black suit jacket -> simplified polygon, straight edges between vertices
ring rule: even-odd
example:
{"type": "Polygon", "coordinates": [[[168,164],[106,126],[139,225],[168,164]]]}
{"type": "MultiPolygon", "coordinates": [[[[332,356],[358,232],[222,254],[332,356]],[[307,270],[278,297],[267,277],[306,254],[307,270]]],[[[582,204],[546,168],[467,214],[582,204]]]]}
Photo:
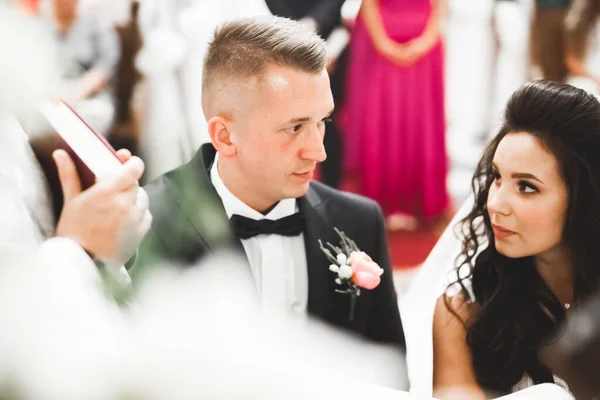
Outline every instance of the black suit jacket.
{"type": "Polygon", "coordinates": [[[275,15],[292,19],[297,20],[307,17],[311,17],[317,22],[318,28],[318,32],[325,40],[331,33],[341,22],[341,9],[345,0],[265,0],[270,11],[275,15]]]}
{"type": "MultiPolygon", "coordinates": [[[[355,332],[366,338],[382,343],[396,344],[404,349],[405,341],[394,288],[381,208],[373,201],[357,195],[341,192],[313,181],[306,195],[298,199],[298,205],[306,220],[304,234],[308,272],[308,311],[310,315],[341,328],[355,332]],[[368,254],[384,269],[381,284],[372,291],[364,290],[356,303],[354,320],[349,320],[349,296],[336,292],[335,275],[329,271],[330,263],[319,247],[319,240],[336,245],[341,241],[335,232],[334,227],[344,232],[355,241],[360,249],[368,254]]],[[[205,144],[189,163],[164,175],[145,187],[150,199],[150,209],[153,216],[152,230],[142,243],[130,272],[134,281],[145,267],[162,260],[184,265],[196,262],[211,252],[226,248],[236,251],[244,251],[240,241],[230,232],[224,207],[210,180],[209,171],[216,154],[212,144],[205,144]]]]}

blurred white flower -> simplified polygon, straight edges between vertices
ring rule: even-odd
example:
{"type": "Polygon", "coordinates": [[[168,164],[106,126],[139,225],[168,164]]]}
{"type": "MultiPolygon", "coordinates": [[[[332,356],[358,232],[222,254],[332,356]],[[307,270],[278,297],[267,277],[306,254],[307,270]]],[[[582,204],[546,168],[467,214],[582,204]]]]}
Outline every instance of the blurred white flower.
{"type": "Polygon", "coordinates": [[[349,279],[352,277],[353,271],[351,267],[347,265],[342,265],[339,269],[339,277],[342,279],[349,279]]]}

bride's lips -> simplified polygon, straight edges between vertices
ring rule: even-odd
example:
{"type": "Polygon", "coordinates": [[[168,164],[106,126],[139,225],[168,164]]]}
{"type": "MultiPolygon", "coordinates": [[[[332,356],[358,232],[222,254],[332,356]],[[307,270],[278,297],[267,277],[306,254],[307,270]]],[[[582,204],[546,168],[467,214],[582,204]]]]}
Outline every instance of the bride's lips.
{"type": "Polygon", "coordinates": [[[492,225],[495,238],[498,239],[504,239],[516,234],[516,232],[507,229],[499,225],[492,225]]]}

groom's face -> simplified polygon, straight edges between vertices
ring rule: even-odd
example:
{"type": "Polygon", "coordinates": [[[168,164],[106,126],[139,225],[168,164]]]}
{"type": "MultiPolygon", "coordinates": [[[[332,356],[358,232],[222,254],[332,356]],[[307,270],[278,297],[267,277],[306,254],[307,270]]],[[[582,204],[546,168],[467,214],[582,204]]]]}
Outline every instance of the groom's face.
{"type": "Polygon", "coordinates": [[[248,92],[239,95],[246,97],[247,111],[241,115],[236,115],[234,126],[236,133],[237,160],[239,169],[254,192],[264,200],[273,204],[283,199],[301,197],[307,192],[317,164],[325,160],[326,154],[323,145],[326,121],[332,112],[334,105],[328,75],[325,70],[319,73],[308,73],[285,67],[272,66],[267,72],[248,92]]]}

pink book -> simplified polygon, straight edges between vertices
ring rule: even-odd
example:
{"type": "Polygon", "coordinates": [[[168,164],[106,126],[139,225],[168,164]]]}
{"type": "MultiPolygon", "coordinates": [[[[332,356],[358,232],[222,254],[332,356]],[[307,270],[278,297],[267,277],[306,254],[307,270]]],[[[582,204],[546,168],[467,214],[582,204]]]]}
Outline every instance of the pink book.
{"type": "Polygon", "coordinates": [[[64,149],[71,157],[75,163],[84,190],[90,187],[101,177],[118,173],[123,166],[114,149],[105,138],[97,133],[62,99],[57,99],[43,105],[40,110],[55,131],[33,139],[29,141],[39,162],[45,173],[53,193],[55,213],[58,219],[62,206],[63,198],[57,169],[51,154],[58,149],[64,149]]]}

